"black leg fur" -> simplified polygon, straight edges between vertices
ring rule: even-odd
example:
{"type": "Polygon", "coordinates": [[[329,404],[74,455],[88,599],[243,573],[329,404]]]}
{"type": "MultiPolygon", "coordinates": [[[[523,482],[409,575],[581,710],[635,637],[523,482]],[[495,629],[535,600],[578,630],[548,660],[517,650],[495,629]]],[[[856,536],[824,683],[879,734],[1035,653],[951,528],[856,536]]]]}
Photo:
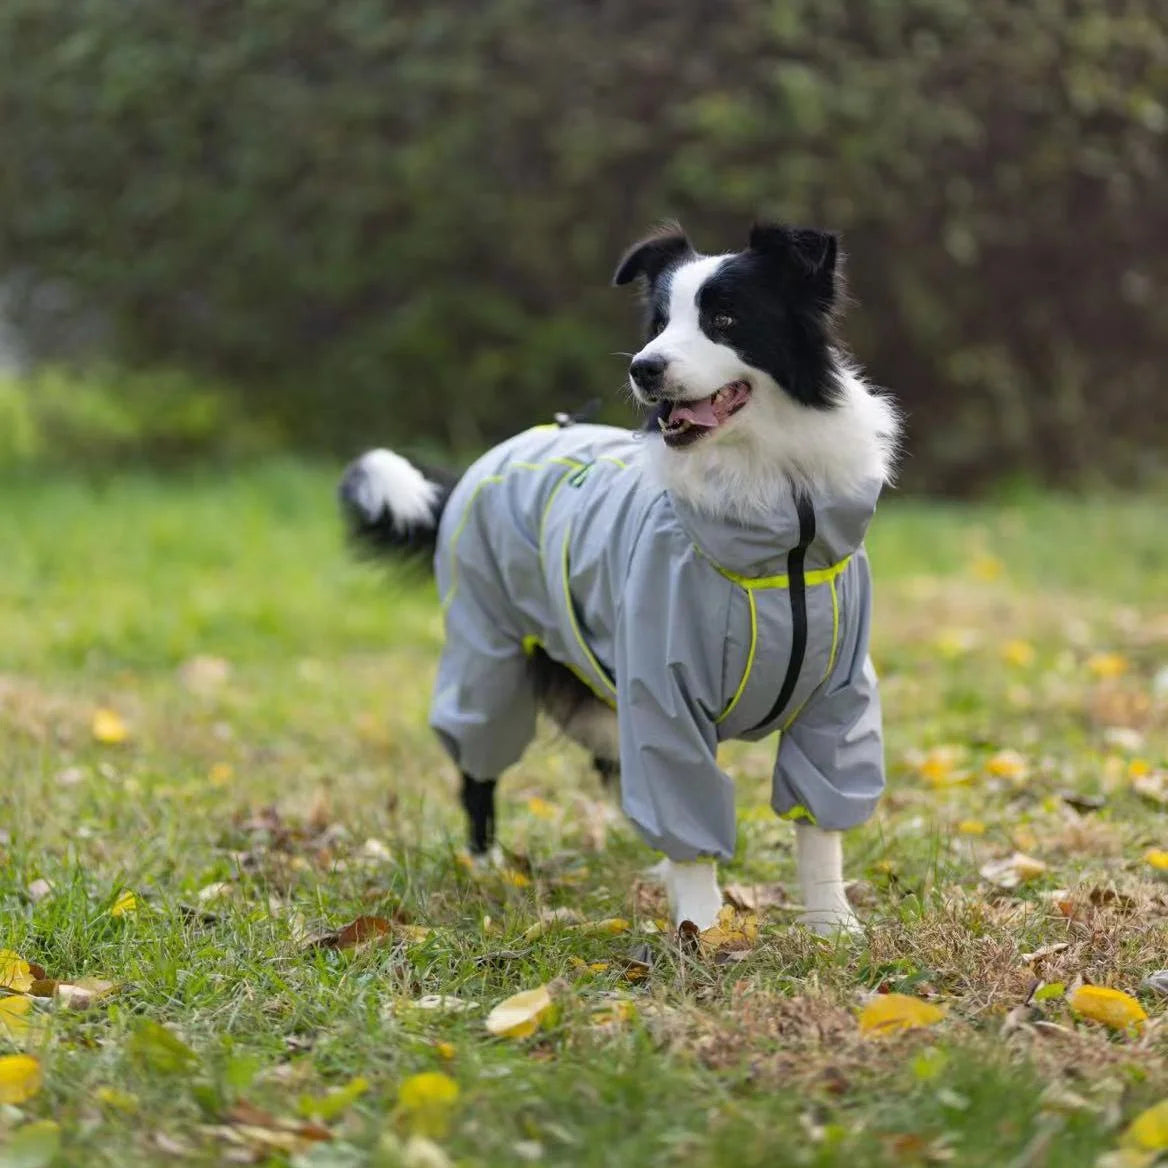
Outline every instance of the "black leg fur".
{"type": "Polygon", "coordinates": [[[463,773],[462,780],[461,800],[469,820],[469,849],[472,855],[484,855],[495,840],[495,791],[497,779],[479,780],[463,773]]]}
{"type": "Polygon", "coordinates": [[[594,756],[593,765],[600,778],[602,785],[606,791],[611,789],[614,779],[619,778],[620,770],[619,763],[610,759],[594,756]]]}

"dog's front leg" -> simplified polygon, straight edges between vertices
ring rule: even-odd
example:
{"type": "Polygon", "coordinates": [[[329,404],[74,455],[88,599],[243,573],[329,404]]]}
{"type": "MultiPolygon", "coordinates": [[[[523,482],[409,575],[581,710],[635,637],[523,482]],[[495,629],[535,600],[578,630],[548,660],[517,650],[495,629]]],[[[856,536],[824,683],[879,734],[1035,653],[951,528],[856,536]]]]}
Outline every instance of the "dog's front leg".
{"type": "Polygon", "coordinates": [[[673,923],[675,927],[688,920],[702,930],[712,927],[716,922],[723,900],[717,877],[716,863],[712,860],[701,860],[689,862],[675,862],[667,859],[663,862],[662,869],[673,923]]]}
{"type": "Polygon", "coordinates": [[[796,851],[798,872],[804,909],[800,922],[821,936],[837,932],[860,933],[861,926],[846,897],[843,880],[842,832],[826,831],[807,823],[796,823],[796,851]]]}
{"type": "Polygon", "coordinates": [[[469,828],[468,845],[472,860],[487,861],[495,841],[495,799],[496,779],[479,780],[462,773],[461,801],[467,815],[469,828]]]}

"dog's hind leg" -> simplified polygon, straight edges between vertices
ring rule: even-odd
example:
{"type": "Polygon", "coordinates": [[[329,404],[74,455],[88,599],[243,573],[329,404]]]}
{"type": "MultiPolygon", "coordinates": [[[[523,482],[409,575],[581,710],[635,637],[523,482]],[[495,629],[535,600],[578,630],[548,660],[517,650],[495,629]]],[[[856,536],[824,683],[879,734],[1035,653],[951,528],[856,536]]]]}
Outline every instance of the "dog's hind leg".
{"type": "Polygon", "coordinates": [[[462,777],[461,800],[468,818],[469,831],[468,846],[472,857],[486,857],[495,841],[495,801],[496,779],[478,780],[463,772],[462,777]]]}

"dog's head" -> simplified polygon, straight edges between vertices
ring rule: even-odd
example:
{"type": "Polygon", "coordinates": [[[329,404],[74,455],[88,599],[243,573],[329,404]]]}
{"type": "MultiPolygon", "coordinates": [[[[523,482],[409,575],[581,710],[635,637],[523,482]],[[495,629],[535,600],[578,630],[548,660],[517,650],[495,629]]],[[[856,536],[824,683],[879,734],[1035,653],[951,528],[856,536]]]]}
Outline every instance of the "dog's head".
{"type": "Polygon", "coordinates": [[[637,244],[624,256],[613,278],[617,286],[643,280],[648,308],[648,340],[629,365],[631,391],[641,403],[655,409],[653,420],[668,447],[678,449],[709,442],[751,425],[752,404],[759,395],[780,394],[811,411],[829,410],[839,394],[838,366],[833,354],[831,322],[837,296],[837,239],[830,232],[760,223],[751,230],[748,247],[739,253],[714,256],[699,255],[679,227],[671,225],[637,244]]]}

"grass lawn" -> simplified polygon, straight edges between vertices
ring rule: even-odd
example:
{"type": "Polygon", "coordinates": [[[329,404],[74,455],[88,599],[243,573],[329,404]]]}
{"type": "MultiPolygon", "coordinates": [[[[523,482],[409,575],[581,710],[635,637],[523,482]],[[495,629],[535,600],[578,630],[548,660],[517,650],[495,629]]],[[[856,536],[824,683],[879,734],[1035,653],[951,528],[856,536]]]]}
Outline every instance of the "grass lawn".
{"type": "MultiPolygon", "coordinates": [[[[464,869],[453,774],[424,724],[440,621],[427,581],[395,580],[346,560],[334,516],[332,472],[272,464],[238,476],[6,483],[0,527],[0,945],[70,986],[87,977],[117,983],[114,991],[0,998],[0,1054],[34,1053],[44,1082],[38,1091],[10,1059],[0,1073],[0,1164],[606,1165],[930,1164],[1089,1165],[1118,1148],[1131,1118],[1168,1095],[1166,999],[1141,983],[1168,962],[1168,891],[1145,853],[1168,846],[1168,548],[1165,499],[1043,500],[979,507],[889,501],[869,541],[878,589],[875,656],[883,677],[890,789],[876,818],[847,841],[853,895],[868,928],[861,943],[823,943],[794,928],[792,832],[765,808],[774,742],[726,749],[724,759],[740,782],[740,853],[722,877],[763,908],[726,949],[681,949],[663,927],[663,897],[641,874],[654,858],[604,802],[582,753],[548,733],[506,780],[501,831],[513,868],[479,879],[464,869]],[[883,1037],[861,1033],[856,1012],[875,990],[911,995],[945,1009],[940,1022],[883,1037]],[[1084,981],[1137,995],[1151,1020],[1125,1033],[1076,1016],[1067,998],[1084,981]],[[490,1037],[484,1016],[499,1000],[546,984],[555,1005],[530,1037],[490,1037]],[[586,923],[623,918],[629,929],[531,927],[559,907],[586,923]],[[371,942],[345,948],[318,938],[363,916],[371,942]],[[478,1006],[423,1010],[417,1000],[442,993],[478,1006]]],[[[0,981],[24,989],[39,971],[0,957],[0,981]]]]}

